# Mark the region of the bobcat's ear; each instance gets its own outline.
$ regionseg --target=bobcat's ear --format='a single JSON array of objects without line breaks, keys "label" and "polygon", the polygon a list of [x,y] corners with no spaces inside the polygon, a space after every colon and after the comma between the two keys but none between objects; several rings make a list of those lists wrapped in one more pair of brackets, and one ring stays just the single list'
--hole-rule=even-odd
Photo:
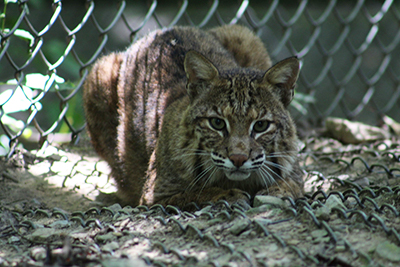
[{"label": "bobcat's ear", "polygon": [[298,78],[300,68],[299,61],[296,57],[290,57],[279,62],[270,68],[265,74],[262,81],[272,84],[279,92],[280,97],[283,104],[287,107],[293,99],[294,94],[294,90],[295,84]]},{"label": "bobcat's ear", "polygon": [[198,89],[203,88],[205,83],[208,84],[217,78],[219,74],[217,68],[205,57],[199,53],[193,50],[186,53],[184,63],[184,67],[188,81],[187,86],[188,92],[191,97],[195,96],[200,92],[197,92]]}]

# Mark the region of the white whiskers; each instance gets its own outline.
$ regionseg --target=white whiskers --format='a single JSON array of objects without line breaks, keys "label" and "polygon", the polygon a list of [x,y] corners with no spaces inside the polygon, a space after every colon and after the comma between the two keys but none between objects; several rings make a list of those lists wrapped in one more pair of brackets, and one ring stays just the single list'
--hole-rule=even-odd
[{"label": "white whiskers", "polygon": [[[265,161],[261,167],[256,171],[258,175],[264,184],[267,190],[269,190],[269,187],[275,184],[279,187],[279,183],[277,181],[278,179],[284,182],[290,190],[293,190],[289,183],[286,182],[284,177],[276,171],[274,170],[279,170],[285,173],[290,174],[294,172],[295,171],[291,168],[285,167],[284,165],[267,160],[265,160]],[[286,154],[288,153],[282,152],[284,153],[274,153],[270,154],[265,158],[281,158],[288,161],[294,157]]]},{"label": "white whiskers", "polygon": [[211,168],[212,170],[210,174],[206,180],[205,181],[200,191],[199,190],[198,198],[199,198],[202,192],[206,186],[209,181],[211,180],[218,168],[215,166],[211,166],[210,168],[209,166],[209,170]]}]

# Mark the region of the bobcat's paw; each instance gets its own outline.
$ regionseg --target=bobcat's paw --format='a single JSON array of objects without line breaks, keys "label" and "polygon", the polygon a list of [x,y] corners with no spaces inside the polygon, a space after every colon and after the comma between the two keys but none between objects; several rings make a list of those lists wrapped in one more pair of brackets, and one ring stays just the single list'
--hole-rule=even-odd
[{"label": "bobcat's paw", "polygon": [[271,187],[264,189],[260,190],[256,195],[266,195],[273,196],[281,198],[281,197],[288,196],[292,197],[292,194],[284,190],[283,190],[278,186],[271,186]]},{"label": "bobcat's paw", "polygon": [[215,203],[219,201],[219,200],[223,200],[227,201],[230,205],[235,204],[237,204],[247,209],[247,205],[248,207],[250,203],[249,194],[244,191],[237,189],[228,189],[230,190],[225,190],[214,196],[211,200],[211,201]]}]

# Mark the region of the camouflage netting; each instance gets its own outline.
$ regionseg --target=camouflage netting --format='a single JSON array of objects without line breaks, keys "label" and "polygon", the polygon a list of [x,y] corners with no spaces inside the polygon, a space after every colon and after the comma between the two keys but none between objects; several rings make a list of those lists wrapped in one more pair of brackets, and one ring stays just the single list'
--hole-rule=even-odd
[{"label": "camouflage netting", "polygon": [[[0,231],[0,266],[42,266],[46,265],[89,266],[145,265],[166,266],[172,265],[229,266],[398,266],[400,262],[400,139],[384,128],[390,126],[399,135],[398,125],[389,119],[400,121],[400,65],[399,61],[400,23],[400,2],[388,1],[174,1],[54,1],[8,1],[0,5],[5,15],[0,18]],[[184,211],[171,206],[123,207],[102,202],[102,194],[116,191],[107,164],[95,155],[84,133],[84,120],[81,96],[83,82],[92,63],[102,54],[123,49],[150,30],[175,25],[190,25],[206,28],[229,23],[240,23],[253,29],[266,44],[274,62],[296,54],[303,64],[292,111],[303,135],[300,154],[302,166],[306,173],[306,196],[301,199],[258,198],[250,210],[223,202],[193,204]],[[337,139],[319,136],[319,129],[327,117],[339,117],[384,127],[362,132],[373,135],[381,129],[380,141],[344,145],[343,132],[330,133]]]}]

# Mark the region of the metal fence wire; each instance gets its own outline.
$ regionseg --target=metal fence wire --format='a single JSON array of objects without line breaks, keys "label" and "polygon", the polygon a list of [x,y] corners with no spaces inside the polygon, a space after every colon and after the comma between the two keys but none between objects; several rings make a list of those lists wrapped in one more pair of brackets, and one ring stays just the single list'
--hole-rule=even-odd
[{"label": "metal fence wire", "polygon": [[274,62],[296,54],[302,63],[297,91],[311,101],[298,98],[301,105],[293,109],[293,115],[297,121],[305,120],[314,125],[320,124],[329,115],[378,124],[385,113],[396,120],[400,120],[400,63],[398,59],[400,51],[400,2],[392,0],[380,1],[359,0],[355,1],[281,1],[277,0],[265,1],[101,1],[28,1],[24,0],[12,1],[7,0],[3,2],[0,29],[0,136],[0,153],[11,156],[19,142],[42,145],[52,141],[76,140],[85,125],[81,97],[82,85],[93,62],[102,54],[126,48],[129,44],[153,29],[181,25],[189,25],[206,28],[224,24],[240,23],[254,30],[264,41]]}]

